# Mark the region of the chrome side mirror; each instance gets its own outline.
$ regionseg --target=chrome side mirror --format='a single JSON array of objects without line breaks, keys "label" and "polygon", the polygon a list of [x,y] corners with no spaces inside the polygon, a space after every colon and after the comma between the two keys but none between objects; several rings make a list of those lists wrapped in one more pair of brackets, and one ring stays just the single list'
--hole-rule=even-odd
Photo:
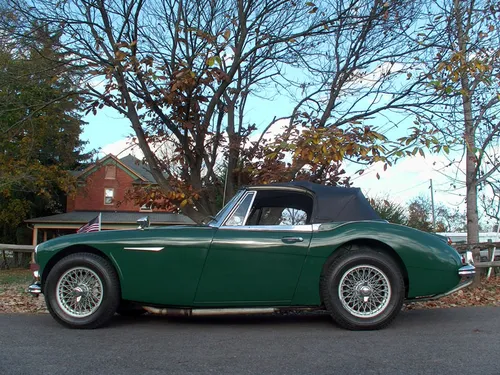
[{"label": "chrome side mirror", "polygon": [[149,227],[150,225],[149,217],[147,216],[146,216],[137,220],[138,228],[136,229],[139,229],[144,230],[144,229]]}]

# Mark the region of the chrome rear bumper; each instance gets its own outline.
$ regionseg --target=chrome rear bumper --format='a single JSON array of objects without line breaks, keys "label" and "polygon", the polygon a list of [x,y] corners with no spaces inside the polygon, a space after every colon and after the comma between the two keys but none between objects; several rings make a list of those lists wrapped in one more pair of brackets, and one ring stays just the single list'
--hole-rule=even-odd
[{"label": "chrome rear bumper", "polygon": [[462,267],[461,267],[458,272],[459,275],[463,277],[471,277],[475,275],[476,271],[475,272],[475,267],[472,265],[467,265]]}]

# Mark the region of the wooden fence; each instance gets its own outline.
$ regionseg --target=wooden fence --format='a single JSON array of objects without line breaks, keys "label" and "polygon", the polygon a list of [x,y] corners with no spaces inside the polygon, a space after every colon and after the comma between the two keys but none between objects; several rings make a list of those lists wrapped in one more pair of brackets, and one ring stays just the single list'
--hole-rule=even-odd
[{"label": "wooden fence", "polygon": [[[34,251],[34,245],[22,245],[4,244],[0,244],[0,250],[2,254],[2,258],[0,264],[0,269],[6,268],[8,269],[11,265],[14,267],[22,267],[27,265],[32,256],[31,255]],[[11,256],[7,254],[8,252],[13,254]]]},{"label": "wooden fence", "polygon": [[452,245],[458,252],[462,253],[468,250],[472,251],[477,249],[478,251],[484,250],[488,250],[488,255],[487,257],[488,261],[475,262],[475,267],[480,268],[500,267],[500,261],[495,261],[495,256],[493,252],[497,249],[500,249],[500,242],[484,242],[486,243],[464,244],[456,244]]}]

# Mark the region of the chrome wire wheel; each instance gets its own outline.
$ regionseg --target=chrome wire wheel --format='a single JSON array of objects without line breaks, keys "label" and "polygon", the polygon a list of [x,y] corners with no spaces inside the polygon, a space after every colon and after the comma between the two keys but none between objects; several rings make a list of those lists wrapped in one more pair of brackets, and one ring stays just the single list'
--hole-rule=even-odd
[{"label": "chrome wire wheel", "polygon": [[339,298],[344,308],[352,315],[361,318],[372,318],[377,316],[383,312],[389,304],[391,297],[391,288],[389,280],[385,273],[378,268],[370,265],[361,265],[352,268],[345,272],[340,281],[338,289]]},{"label": "chrome wire wheel", "polygon": [[76,267],[68,270],[62,274],[57,283],[56,288],[56,297],[58,306],[67,314],[72,317],[81,318],[86,317],[94,313],[99,307],[103,300],[103,284],[99,276],[91,269],[84,267]]}]

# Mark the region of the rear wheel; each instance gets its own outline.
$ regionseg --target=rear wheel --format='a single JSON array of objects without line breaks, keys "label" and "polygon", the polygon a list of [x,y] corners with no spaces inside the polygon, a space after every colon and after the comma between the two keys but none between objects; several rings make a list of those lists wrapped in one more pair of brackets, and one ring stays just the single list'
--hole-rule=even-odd
[{"label": "rear wheel", "polygon": [[77,253],[67,256],[56,263],[49,273],[44,288],[44,293],[47,307],[52,316],[60,323],[71,328],[84,328],[88,329],[100,327],[108,323],[120,304],[120,290],[118,277],[114,268],[108,261],[97,255],[89,253]]},{"label": "rear wheel", "polygon": [[380,251],[368,248],[360,248],[346,252],[333,261],[323,276],[321,284],[321,291],[323,300],[334,321],[343,327],[352,330],[370,330],[384,328],[393,321],[401,309],[403,303],[405,287],[403,277],[397,263],[388,255]]}]

